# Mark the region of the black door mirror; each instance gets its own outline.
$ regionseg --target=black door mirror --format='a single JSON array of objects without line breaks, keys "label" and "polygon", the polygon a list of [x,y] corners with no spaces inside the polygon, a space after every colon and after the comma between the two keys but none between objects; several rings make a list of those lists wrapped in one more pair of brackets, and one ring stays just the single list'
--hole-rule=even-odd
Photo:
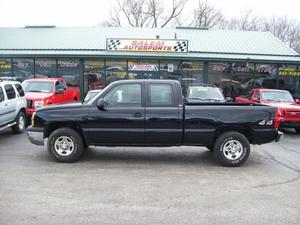
[{"label": "black door mirror", "polygon": [[97,108],[102,111],[106,111],[105,106],[106,108],[107,104],[104,100],[105,99],[101,98],[97,101]]},{"label": "black door mirror", "polygon": [[57,94],[62,94],[66,91],[62,88],[58,89],[54,92]]}]

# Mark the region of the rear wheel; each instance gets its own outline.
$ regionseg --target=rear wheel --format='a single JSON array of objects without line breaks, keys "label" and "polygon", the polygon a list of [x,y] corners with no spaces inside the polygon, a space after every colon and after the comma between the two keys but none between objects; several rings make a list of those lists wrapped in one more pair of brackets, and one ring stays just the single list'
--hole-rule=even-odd
[{"label": "rear wheel", "polygon": [[216,140],[214,148],[214,155],[217,160],[224,166],[232,167],[236,167],[241,165],[248,159],[250,152],[250,147],[248,139],[242,134],[238,132],[233,131],[231,132],[227,132],[223,134]]},{"label": "rear wheel", "polygon": [[17,116],[15,120],[16,122],[16,123],[12,128],[13,133],[18,134],[23,133],[26,127],[26,117],[24,113],[25,112],[20,111]]},{"label": "rear wheel", "polygon": [[73,162],[78,160],[82,154],[84,150],[84,146],[82,138],[80,134],[74,130],[69,128],[59,128],[50,134],[48,141],[48,151],[55,157],[57,161],[62,162]]}]

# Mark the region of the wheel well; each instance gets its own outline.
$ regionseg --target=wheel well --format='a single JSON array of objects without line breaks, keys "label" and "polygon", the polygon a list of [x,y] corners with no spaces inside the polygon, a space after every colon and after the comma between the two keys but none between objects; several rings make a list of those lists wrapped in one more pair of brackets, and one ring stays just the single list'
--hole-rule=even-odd
[{"label": "wheel well", "polygon": [[242,134],[248,139],[249,143],[253,143],[252,132],[250,127],[243,126],[245,127],[223,127],[216,130],[214,135],[213,144],[219,136],[226,132],[228,132],[233,131],[238,132]]},{"label": "wheel well", "polygon": [[22,108],[21,107],[20,112],[24,112],[22,113],[26,114],[26,109],[24,108]]},{"label": "wheel well", "polygon": [[45,129],[44,134],[44,138],[48,138],[52,132],[59,128],[70,128],[78,132],[81,137],[85,145],[86,143],[84,136],[83,136],[81,128],[76,124],[71,122],[63,122],[63,124],[59,123],[52,123],[46,126]]}]

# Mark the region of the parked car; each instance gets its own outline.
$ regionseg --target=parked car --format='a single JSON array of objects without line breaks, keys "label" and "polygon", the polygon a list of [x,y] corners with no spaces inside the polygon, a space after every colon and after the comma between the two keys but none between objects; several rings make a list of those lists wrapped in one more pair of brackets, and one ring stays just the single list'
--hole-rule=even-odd
[{"label": "parked car", "polygon": [[92,90],[87,93],[85,98],[84,101],[85,102],[89,101],[91,99],[96,96],[96,95],[102,91],[102,89],[95,89],[97,90]]},{"label": "parked car", "polygon": [[88,102],[44,107],[38,110],[32,117],[32,125],[28,129],[28,138],[33,144],[44,145],[44,139],[48,138],[47,149],[59,162],[72,162],[78,160],[86,147],[90,145],[103,146],[205,146],[212,150],[217,160],[226,166],[240,166],[246,161],[250,153],[250,144],[262,144],[279,140],[281,133],[277,131],[276,109],[272,107],[259,105],[255,106],[238,105],[234,103],[229,104],[219,103],[205,105],[196,103],[184,104],[181,87],[179,81],[165,80],[124,80],[115,82],[106,87],[99,95]]},{"label": "parked car", "polygon": [[202,86],[189,86],[187,91],[186,98],[185,96],[186,101],[191,102],[226,102],[226,100],[221,90],[217,87],[205,85],[200,85]]},{"label": "parked car", "polygon": [[0,131],[11,126],[13,133],[21,133],[25,130],[26,120],[26,114],[25,116],[26,108],[26,101],[24,92],[20,83],[16,81],[1,81],[0,77]]},{"label": "parked car", "polygon": [[300,109],[299,100],[295,101],[289,92],[285,90],[271,89],[263,89],[257,88],[253,89],[249,97],[245,96],[246,97],[238,97],[234,100],[238,103],[255,103],[272,106],[278,108],[278,112],[280,121],[280,127],[282,128],[284,127],[295,128],[296,132],[300,134]]},{"label": "parked car", "polygon": [[22,84],[24,89],[27,102],[27,112],[26,110],[27,115],[31,116],[33,112],[37,109],[47,105],[56,104],[60,104],[80,101],[80,95],[79,88],[71,88],[65,83],[64,79],[60,78],[41,78],[37,79],[33,79],[25,80]]}]

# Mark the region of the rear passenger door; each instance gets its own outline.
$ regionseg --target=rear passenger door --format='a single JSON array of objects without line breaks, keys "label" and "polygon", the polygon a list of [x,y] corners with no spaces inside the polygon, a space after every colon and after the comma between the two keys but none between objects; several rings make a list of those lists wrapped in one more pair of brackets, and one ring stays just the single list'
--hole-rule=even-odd
[{"label": "rear passenger door", "polygon": [[179,109],[179,103],[177,102],[175,92],[174,93],[175,88],[172,84],[166,83],[147,83],[147,99],[145,119],[145,140],[146,144],[160,145],[165,146],[181,144],[182,133],[181,120],[182,115]]},{"label": "rear passenger door", "polygon": [[6,118],[7,122],[13,121],[15,119],[16,115],[17,102],[16,97],[16,93],[14,89],[12,84],[5,84],[4,86],[4,90],[6,94],[7,98],[7,100],[5,104],[6,112]]},{"label": "rear passenger door", "polygon": [[5,101],[5,95],[2,87],[0,85],[0,125],[2,125],[6,123],[7,121],[6,116],[7,118],[7,103]]}]

